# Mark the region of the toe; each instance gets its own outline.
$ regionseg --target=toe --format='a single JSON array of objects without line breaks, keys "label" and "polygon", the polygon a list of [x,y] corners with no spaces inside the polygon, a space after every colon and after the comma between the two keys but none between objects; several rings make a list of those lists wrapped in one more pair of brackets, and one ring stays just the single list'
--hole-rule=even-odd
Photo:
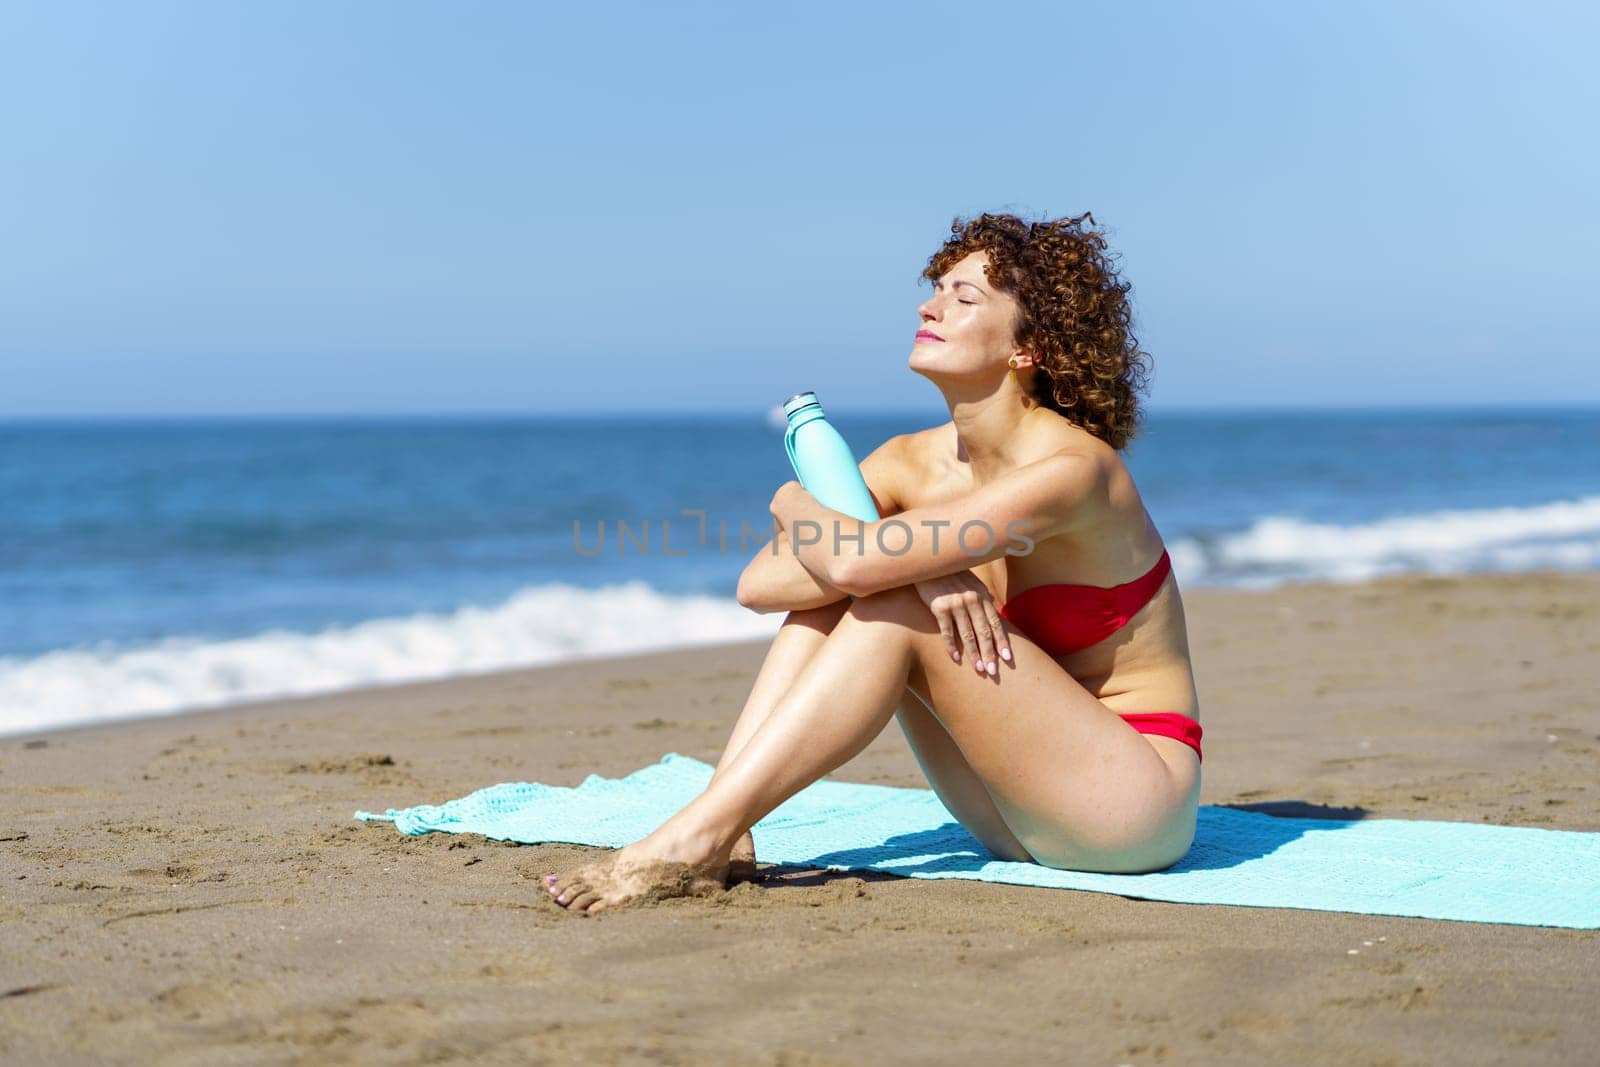
[{"label": "toe", "polygon": [[575,880],[563,886],[561,892],[556,896],[557,902],[569,907],[571,903],[578,895],[591,889],[585,882]]},{"label": "toe", "polygon": [[588,911],[594,904],[600,900],[600,895],[596,890],[588,889],[575,897],[568,906],[569,910],[580,912]]}]

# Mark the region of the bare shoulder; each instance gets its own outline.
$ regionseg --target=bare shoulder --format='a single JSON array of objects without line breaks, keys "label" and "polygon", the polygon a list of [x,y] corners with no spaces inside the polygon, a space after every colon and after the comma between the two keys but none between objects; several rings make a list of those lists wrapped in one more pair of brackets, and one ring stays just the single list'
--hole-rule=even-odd
[{"label": "bare shoulder", "polygon": [[954,422],[947,422],[918,431],[900,435],[897,439],[901,442],[902,460],[908,469],[921,473],[934,469],[941,457],[955,455],[956,436]]},{"label": "bare shoulder", "polygon": [[[973,490],[971,471],[963,455],[954,422],[948,421],[925,429],[893,436],[863,461],[862,472],[880,505],[893,500],[893,510],[879,509],[882,517],[913,507],[939,503]],[[1103,441],[1054,413],[1036,420],[1027,429],[1015,456],[1020,467],[1049,457],[1066,456],[1076,461],[1067,469],[1081,482],[1094,483],[1102,493],[1129,477],[1120,454]]]},{"label": "bare shoulder", "polygon": [[860,470],[881,518],[896,514],[908,508],[907,494],[915,483],[915,474],[911,464],[909,438],[914,435],[900,434],[891,436],[865,457],[860,464]]},{"label": "bare shoulder", "polygon": [[1102,466],[1121,466],[1120,454],[1103,440],[1056,413],[1044,413],[1031,425],[1028,440],[1029,450],[1041,456],[1047,454],[1065,454],[1093,461]]},{"label": "bare shoulder", "polygon": [[931,486],[940,480],[935,475],[940,469],[940,457],[945,454],[954,455],[954,424],[949,422],[930,428],[891,436],[864,458],[859,467],[877,504],[880,517],[887,517],[927,502]]},{"label": "bare shoulder", "polygon": [[1064,468],[1076,489],[1080,514],[1075,524],[1078,530],[1124,528],[1128,522],[1149,524],[1141,496],[1122,453],[1100,438],[1059,416],[1036,423],[1037,435],[1029,440],[1029,461],[1048,455],[1065,456],[1073,462]]},{"label": "bare shoulder", "polygon": [[1093,530],[1121,524],[1131,516],[1143,514],[1142,502],[1121,454],[1108,443],[1053,411],[1038,413],[1019,436],[1012,455],[1018,469],[1030,468],[1049,507],[1056,510],[1059,532],[1082,538]]},{"label": "bare shoulder", "polygon": [[953,481],[960,476],[960,465],[955,460],[957,450],[955,429],[952,421],[921,430],[897,435],[885,444],[893,447],[885,463],[892,463],[898,492],[899,510],[909,509],[950,495],[959,490]]}]

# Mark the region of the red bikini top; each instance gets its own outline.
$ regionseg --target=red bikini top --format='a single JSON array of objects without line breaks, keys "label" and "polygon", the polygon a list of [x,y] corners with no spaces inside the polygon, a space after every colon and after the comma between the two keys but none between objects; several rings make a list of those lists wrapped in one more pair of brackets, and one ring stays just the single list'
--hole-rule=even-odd
[{"label": "red bikini top", "polygon": [[1142,577],[1116,587],[1104,587],[1058,583],[1033,587],[1016,594],[1000,608],[1000,615],[1048,653],[1059,654],[1081,650],[1102,641],[1120,629],[1154,597],[1171,569],[1170,559],[1165,548],[1156,564]]}]

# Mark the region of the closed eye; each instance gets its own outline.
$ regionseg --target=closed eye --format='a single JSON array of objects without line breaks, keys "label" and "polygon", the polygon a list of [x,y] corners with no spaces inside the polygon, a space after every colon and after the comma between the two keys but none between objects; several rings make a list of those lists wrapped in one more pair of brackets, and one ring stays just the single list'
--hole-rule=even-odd
[{"label": "closed eye", "polygon": [[[942,283],[936,280],[932,283],[934,291],[937,291],[943,287]],[[963,304],[972,305],[976,304],[976,301],[958,300],[958,302]],[[958,287],[961,284],[969,284],[967,283],[958,283]]]}]

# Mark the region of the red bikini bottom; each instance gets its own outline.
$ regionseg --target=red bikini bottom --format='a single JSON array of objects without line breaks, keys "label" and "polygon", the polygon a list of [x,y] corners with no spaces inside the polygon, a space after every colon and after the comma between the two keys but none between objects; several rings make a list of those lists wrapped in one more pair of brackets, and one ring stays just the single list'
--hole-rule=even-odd
[{"label": "red bikini bottom", "polygon": [[1197,721],[1177,713],[1166,712],[1118,714],[1139,732],[1145,734],[1155,734],[1174,738],[1192,747],[1202,762],[1201,747],[1202,727]]}]

